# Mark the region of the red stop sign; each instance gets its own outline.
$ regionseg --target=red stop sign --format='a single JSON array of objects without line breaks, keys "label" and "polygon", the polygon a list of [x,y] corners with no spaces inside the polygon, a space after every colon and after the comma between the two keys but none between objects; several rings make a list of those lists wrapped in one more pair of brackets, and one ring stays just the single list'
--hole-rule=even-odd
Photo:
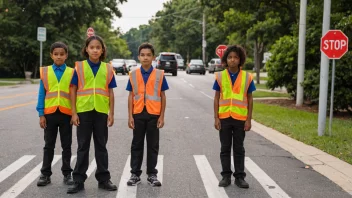
[{"label": "red stop sign", "polygon": [[216,49],[216,54],[219,58],[223,58],[222,57],[227,48],[227,46],[225,45],[219,45]]},{"label": "red stop sign", "polygon": [[95,33],[93,28],[91,27],[90,26],[87,30],[87,37],[90,37],[94,35],[94,33]]},{"label": "red stop sign", "polygon": [[321,52],[322,52],[330,59],[340,59],[348,50],[348,37],[340,30],[329,30],[321,39]]}]

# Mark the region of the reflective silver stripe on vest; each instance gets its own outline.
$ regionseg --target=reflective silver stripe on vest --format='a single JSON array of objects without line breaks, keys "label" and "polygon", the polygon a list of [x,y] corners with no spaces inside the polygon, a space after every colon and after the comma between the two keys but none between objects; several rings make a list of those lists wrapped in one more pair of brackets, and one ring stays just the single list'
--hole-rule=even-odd
[{"label": "reflective silver stripe on vest", "polygon": [[59,97],[58,96],[58,92],[47,92],[45,96],[45,98]]},{"label": "reflective silver stripe on vest", "polygon": [[134,101],[135,99],[136,101],[140,99],[142,97],[139,95],[135,95],[134,97]]},{"label": "reflective silver stripe on vest", "polygon": [[245,102],[236,100],[232,100],[232,104],[244,106],[248,107],[247,106],[249,105]]},{"label": "reflective silver stripe on vest", "polygon": [[76,71],[77,71],[78,78],[80,82],[81,86],[81,89],[83,89],[85,85],[84,84],[84,74],[83,65],[83,61],[79,61],[77,67],[78,67]]},{"label": "reflective silver stripe on vest", "polygon": [[48,89],[49,92],[49,88],[48,75],[48,67],[42,67],[42,73],[43,77],[42,75],[44,87]]},{"label": "reflective silver stripe on vest", "polygon": [[159,95],[158,97],[159,85],[160,81],[163,80],[162,77],[162,71],[157,69],[156,70],[156,80],[154,86],[154,97],[146,95],[147,99],[151,100],[160,101],[161,101]]},{"label": "reflective silver stripe on vest", "polygon": [[145,98],[149,100],[160,102],[161,101],[161,97],[155,96],[146,95]]},{"label": "reflective silver stripe on vest", "polygon": [[[218,82],[221,82],[221,83],[222,85],[222,76],[222,72],[216,72]],[[219,86],[223,86],[221,85],[219,85]]]},{"label": "reflective silver stripe on vest", "polygon": [[77,92],[77,96],[89,95],[94,94],[94,90],[85,90],[83,91],[79,91]]},{"label": "reflective silver stripe on vest", "polygon": [[246,72],[246,77],[245,81],[247,81],[245,83],[243,97],[243,101],[245,101],[246,96],[246,92],[249,90],[247,88],[248,84],[249,74],[250,73]]},{"label": "reflective silver stripe on vest", "polygon": [[229,99],[224,99],[219,101],[219,105],[230,105],[231,104],[231,100]]},{"label": "reflective silver stripe on vest", "polygon": [[64,97],[69,99],[70,98],[69,93],[68,93],[61,91],[60,92],[60,96]]},{"label": "reflective silver stripe on vest", "polygon": [[136,71],[140,71],[139,69],[137,70],[132,71],[131,76],[131,80],[132,80],[131,84],[133,85],[133,92],[136,97],[138,94],[138,86],[136,74]]},{"label": "reflective silver stripe on vest", "polygon": [[109,92],[104,91],[99,89],[96,89],[95,92],[96,94],[100,94],[105,96],[109,96]]},{"label": "reflective silver stripe on vest", "polygon": [[112,77],[113,74],[112,69],[110,66],[110,64],[106,63],[107,69],[107,83],[109,83],[109,81]]}]

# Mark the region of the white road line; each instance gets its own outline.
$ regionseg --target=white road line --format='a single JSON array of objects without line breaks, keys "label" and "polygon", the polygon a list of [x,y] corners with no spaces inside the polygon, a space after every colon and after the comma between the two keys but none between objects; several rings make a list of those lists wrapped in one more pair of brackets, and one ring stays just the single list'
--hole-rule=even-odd
[{"label": "white road line", "polygon": [[74,156],[71,156],[71,163],[73,163],[73,162],[77,156],[76,155],[72,155]]},{"label": "white road line", "polygon": [[126,162],[122,175],[120,179],[120,182],[118,187],[117,198],[132,198],[136,197],[137,191],[137,186],[127,186],[127,182],[129,179],[131,174],[130,171],[131,170],[130,166],[130,162],[131,156],[129,155]]},{"label": "white road line", "polygon": [[[35,180],[39,177],[41,173],[40,170],[42,166],[42,162],[39,164],[26,175],[19,181],[8,190],[2,194],[0,198],[5,198],[16,197],[24,190]],[[53,161],[52,162],[52,166],[56,164],[56,163],[61,157],[61,155],[54,155]]]},{"label": "white road line", "polygon": [[218,187],[218,182],[219,182],[214,173],[207,159],[204,155],[194,155],[194,158],[202,179],[205,188],[208,196],[210,198],[227,198],[228,196],[225,191],[223,187]]},{"label": "white road line", "polygon": [[186,83],[187,83],[187,82],[183,77],[181,80]]},{"label": "white road line", "polygon": [[[290,196],[283,191],[278,184],[267,175],[257,164],[248,157],[245,157],[245,166],[246,168],[251,174],[261,185],[272,198],[289,198]],[[234,165],[233,167],[234,160],[233,162],[233,156],[231,156],[231,163],[233,169]]]},{"label": "white road line", "polygon": [[19,169],[30,161],[36,156],[34,155],[25,155],[23,156],[14,162],[10,165],[8,166],[0,172],[0,183]]},{"label": "white road line", "polygon": [[214,98],[206,94],[202,91],[199,92],[201,93],[207,97],[213,100]]},{"label": "white road line", "polygon": [[96,167],[97,167],[95,157],[91,162],[86,173],[87,174],[87,178],[89,178],[91,174],[95,171]]},{"label": "white road line", "polygon": [[189,84],[190,87],[195,88],[192,84]]},{"label": "white road line", "polygon": [[162,155],[158,155],[158,160],[156,168],[158,171],[158,179],[162,184],[163,180],[163,162],[164,156]]}]

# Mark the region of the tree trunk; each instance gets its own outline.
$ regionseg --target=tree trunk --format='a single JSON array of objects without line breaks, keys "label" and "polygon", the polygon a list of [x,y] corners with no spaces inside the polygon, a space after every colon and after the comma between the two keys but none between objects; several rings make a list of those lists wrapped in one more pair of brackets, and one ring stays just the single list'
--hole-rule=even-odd
[{"label": "tree trunk", "polygon": [[263,60],[264,48],[264,44],[262,43],[258,43],[258,41],[255,42],[254,51],[255,66],[256,70],[256,83],[259,84],[260,84],[260,68]]}]

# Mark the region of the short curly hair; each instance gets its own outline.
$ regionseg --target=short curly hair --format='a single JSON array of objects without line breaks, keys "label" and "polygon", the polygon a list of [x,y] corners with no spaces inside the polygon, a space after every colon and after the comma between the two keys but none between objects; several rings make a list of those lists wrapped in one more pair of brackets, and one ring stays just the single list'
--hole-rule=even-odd
[{"label": "short curly hair", "polygon": [[225,66],[225,67],[229,66],[227,64],[227,58],[231,51],[232,52],[236,52],[240,59],[239,67],[244,66],[246,58],[246,52],[244,48],[242,46],[238,45],[232,45],[228,46],[221,59],[221,61]]},{"label": "short curly hair", "polygon": [[106,60],[105,59],[107,55],[107,49],[105,44],[103,40],[100,36],[96,35],[93,36],[91,36],[86,39],[85,44],[81,51],[82,56],[86,57],[88,60],[89,56],[89,55],[86,51],[86,49],[91,41],[93,40],[97,40],[101,43],[103,52],[101,56],[99,58],[100,61]]}]

